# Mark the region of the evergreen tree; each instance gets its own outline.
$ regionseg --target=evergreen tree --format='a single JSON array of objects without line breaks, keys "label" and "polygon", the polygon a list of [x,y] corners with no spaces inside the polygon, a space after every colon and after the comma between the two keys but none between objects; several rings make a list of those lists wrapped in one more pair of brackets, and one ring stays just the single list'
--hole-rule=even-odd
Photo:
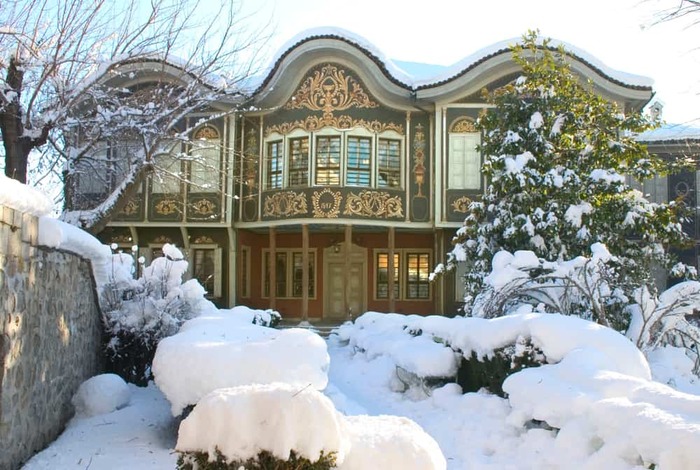
[{"label": "evergreen tree", "polygon": [[538,257],[551,261],[561,261],[581,255],[590,257],[590,245],[603,242],[613,256],[615,284],[629,294],[636,285],[651,284],[651,263],[670,266],[668,247],[685,241],[680,222],[684,207],[678,203],[652,204],[627,184],[626,175],[642,181],[667,172],[680,163],[668,162],[648,153],[646,147],[634,140],[634,135],[655,125],[640,113],[627,113],[594,92],[592,84],[583,82],[570,70],[565,49],[552,47],[549,40],[541,40],[535,31],[523,36],[523,43],[513,47],[513,58],[522,68],[522,75],[512,83],[486,94],[486,101],[495,106],[479,118],[478,125],[482,133],[481,151],[486,158],[482,169],[489,182],[482,200],[471,204],[463,227],[458,230],[448,261],[448,268],[459,262],[467,262],[465,312],[483,287],[483,279],[491,270],[492,256],[499,251],[532,250]]}]

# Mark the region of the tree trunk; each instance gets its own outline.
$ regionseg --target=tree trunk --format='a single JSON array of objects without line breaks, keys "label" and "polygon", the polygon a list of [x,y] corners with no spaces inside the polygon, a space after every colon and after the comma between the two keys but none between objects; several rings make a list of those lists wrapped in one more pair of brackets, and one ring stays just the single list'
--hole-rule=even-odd
[{"label": "tree trunk", "polygon": [[25,134],[24,115],[20,99],[23,89],[24,72],[21,64],[14,57],[10,59],[6,77],[6,87],[3,91],[6,96],[11,92],[15,92],[13,98],[0,109],[0,126],[5,152],[5,175],[26,184],[27,178],[28,156],[32,150],[46,144],[52,123],[45,124],[38,135],[34,137]]}]

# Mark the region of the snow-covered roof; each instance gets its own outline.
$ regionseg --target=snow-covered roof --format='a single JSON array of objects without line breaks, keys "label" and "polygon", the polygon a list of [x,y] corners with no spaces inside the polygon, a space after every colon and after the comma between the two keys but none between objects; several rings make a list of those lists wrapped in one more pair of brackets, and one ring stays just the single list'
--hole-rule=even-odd
[{"label": "snow-covered roof", "polygon": [[[486,60],[504,53],[510,53],[511,46],[519,42],[522,38],[511,38],[481,49],[450,66],[445,66],[393,60],[366,39],[352,32],[336,27],[318,27],[301,32],[285,43],[273,57],[271,64],[255,83],[251,81],[248,86],[256,85],[256,92],[264,87],[286,57],[296,48],[310,41],[327,39],[343,41],[356,47],[366,54],[383,71],[387,78],[396,84],[410,90],[417,90],[438,86],[463,75]],[[627,88],[636,89],[650,89],[654,81],[647,77],[626,73],[610,68],[590,54],[570,44],[552,39],[548,46],[555,48],[562,45],[569,54],[612,82]]]},{"label": "snow-covered roof", "polygon": [[650,143],[670,143],[694,141],[698,141],[700,144],[700,128],[685,124],[664,124],[658,128],[644,132],[638,135],[636,140],[641,142]]}]

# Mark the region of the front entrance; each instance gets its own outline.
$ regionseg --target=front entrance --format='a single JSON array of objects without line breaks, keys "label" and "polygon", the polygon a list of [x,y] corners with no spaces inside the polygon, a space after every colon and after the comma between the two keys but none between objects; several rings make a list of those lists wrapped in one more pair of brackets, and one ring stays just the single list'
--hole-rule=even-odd
[{"label": "front entrance", "polygon": [[335,320],[345,320],[352,316],[354,318],[366,312],[366,275],[367,271],[366,250],[353,244],[350,248],[350,253],[346,253],[344,244],[338,244],[336,253],[336,247],[329,247],[324,252],[324,271],[325,275],[324,292],[324,319]]}]

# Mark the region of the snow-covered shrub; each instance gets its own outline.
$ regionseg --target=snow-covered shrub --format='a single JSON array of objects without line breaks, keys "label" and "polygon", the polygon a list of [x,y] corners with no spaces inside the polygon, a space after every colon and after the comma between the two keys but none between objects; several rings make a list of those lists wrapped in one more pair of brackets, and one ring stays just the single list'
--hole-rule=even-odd
[{"label": "snow-covered shrub", "polygon": [[446,460],[437,442],[416,423],[408,418],[396,416],[363,416],[346,416],[351,442],[351,447],[344,461],[337,467],[340,470],[389,469],[414,470],[444,470],[447,466]]},{"label": "snow-covered shrub", "polygon": [[83,417],[89,417],[101,414],[110,413],[125,406],[129,403],[131,396],[131,392],[127,384],[122,378],[115,374],[102,374],[93,377],[83,382],[79,387],[72,399],[76,414]]},{"label": "snow-covered shrub", "polygon": [[287,459],[281,459],[266,451],[261,451],[254,457],[244,460],[228,459],[216,448],[212,456],[209,452],[196,451],[183,453],[178,457],[177,468],[181,470],[270,470],[328,470],[336,468],[336,460],[333,454],[327,455],[323,454],[314,462],[306,458],[298,456],[293,450]]},{"label": "snow-covered shrub", "polygon": [[492,270],[483,280],[484,288],[474,301],[471,316],[493,318],[521,310],[527,305],[532,310],[578,316],[624,332],[629,325],[629,308],[630,301],[619,287],[621,280],[616,269],[616,258],[612,256],[604,245],[596,243],[591,246],[591,257],[579,256],[571,260],[556,262],[548,262],[537,257],[533,251],[522,250],[513,253],[503,250],[495,254],[492,261]]},{"label": "snow-covered shrub", "polygon": [[282,382],[320,390],[326,387],[328,380],[327,372],[330,361],[325,341],[315,333],[299,328],[293,328],[280,330],[256,325],[251,322],[265,312],[239,306],[229,310],[216,310],[185,322],[178,333],[162,340],[158,345],[153,362],[153,371],[155,382],[171,403],[173,416],[178,416],[187,406],[197,404],[201,398],[217,389],[244,385]]},{"label": "snow-covered shrub", "polygon": [[188,264],[180,251],[174,245],[166,244],[163,248],[163,256],[153,260],[149,266],[143,268],[139,279],[133,279],[133,257],[120,252],[113,255],[111,279],[103,288],[100,300],[106,337],[107,368],[120,375],[129,382],[145,385],[151,377],[151,365],[158,342],[163,338],[176,333],[181,323],[215,307],[204,297],[205,291],[195,278],[183,283],[181,278],[186,272]]},{"label": "snow-covered shrub", "polygon": [[[251,385],[215,390],[201,399],[192,412],[180,425],[176,449],[182,456],[179,468],[224,468],[237,470],[241,465],[245,468],[314,469],[332,468],[344,459],[350,445],[343,416],[336,410],[329,398],[313,388],[280,383],[263,385]],[[194,462],[202,460],[202,454],[208,454],[209,460],[221,460],[222,466],[195,467]],[[267,459],[279,462],[279,466],[266,466],[259,459]],[[280,462],[295,459],[297,466]],[[252,462],[252,466],[245,465]]]}]

